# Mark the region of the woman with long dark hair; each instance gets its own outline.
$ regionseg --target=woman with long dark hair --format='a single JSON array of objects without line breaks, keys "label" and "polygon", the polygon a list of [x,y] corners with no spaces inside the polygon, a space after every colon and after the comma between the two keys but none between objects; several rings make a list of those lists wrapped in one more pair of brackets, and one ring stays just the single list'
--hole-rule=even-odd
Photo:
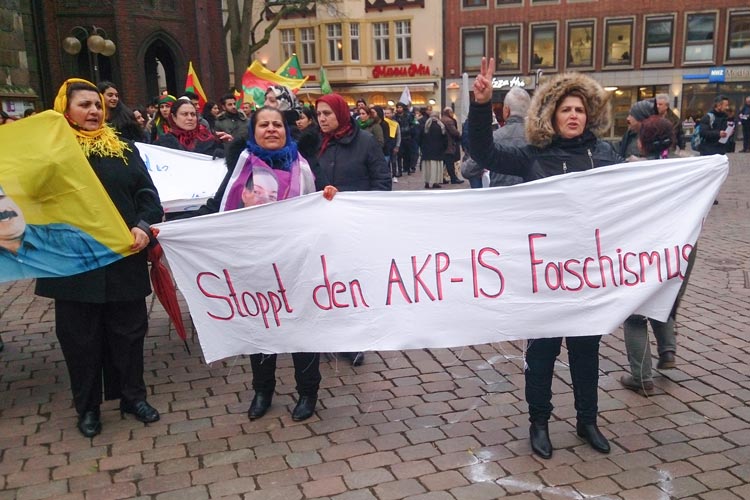
[{"label": "woman with long dark hair", "polygon": [[[593,78],[580,73],[564,73],[553,76],[536,90],[531,102],[526,123],[527,146],[515,147],[494,143],[492,132],[492,78],[495,65],[494,58],[482,58],[481,71],[474,83],[475,102],[471,103],[468,122],[471,157],[478,163],[493,172],[518,176],[528,181],[619,163],[622,159],[610,144],[596,137],[609,131],[611,117],[610,96]],[[543,458],[551,458],[552,452],[548,423],[553,410],[551,389],[556,358],[560,353],[563,337],[530,339],[526,350],[525,393],[529,411],[531,447],[534,453]],[[599,348],[601,335],[588,336],[570,336],[565,338],[567,348],[577,419],[576,430],[578,435],[598,451],[609,454],[610,445],[597,426],[598,406]]]}]

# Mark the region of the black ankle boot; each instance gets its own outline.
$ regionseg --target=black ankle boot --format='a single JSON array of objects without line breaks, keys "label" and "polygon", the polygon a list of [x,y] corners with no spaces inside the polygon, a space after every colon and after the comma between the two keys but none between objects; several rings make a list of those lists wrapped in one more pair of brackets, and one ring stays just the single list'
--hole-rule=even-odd
[{"label": "black ankle boot", "polygon": [[100,417],[100,411],[98,407],[94,409],[85,411],[82,415],[79,415],[77,426],[82,435],[86,437],[91,438],[101,433],[102,427]]},{"label": "black ankle boot", "polygon": [[297,403],[292,413],[292,421],[300,421],[308,419],[313,415],[317,400],[317,395],[300,395]]},{"label": "black ankle boot", "polygon": [[127,402],[121,399],[120,406],[121,416],[127,413],[134,415],[137,420],[144,423],[152,423],[158,421],[160,418],[159,412],[147,402],[145,400],[132,402]]},{"label": "black ankle boot", "polygon": [[248,411],[248,416],[250,420],[254,420],[263,416],[267,412],[271,405],[273,394],[274,393],[256,392]]},{"label": "black ankle boot", "polygon": [[592,448],[600,452],[605,454],[610,452],[610,446],[607,440],[600,431],[595,423],[591,424],[585,424],[578,422],[576,426],[577,435],[589,443]]},{"label": "black ankle boot", "polygon": [[553,450],[549,436],[548,421],[542,422],[532,422],[530,428],[530,437],[531,447],[534,453],[542,458],[547,459],[551,458]]}]

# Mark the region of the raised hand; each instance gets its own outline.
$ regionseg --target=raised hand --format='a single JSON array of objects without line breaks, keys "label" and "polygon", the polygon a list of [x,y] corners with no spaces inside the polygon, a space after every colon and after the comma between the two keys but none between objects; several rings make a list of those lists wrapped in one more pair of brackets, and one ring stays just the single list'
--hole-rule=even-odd
[{"label": "raised hand", "polygon": [[489,102],[492,97],[492,87],[493,69],[495,66],[495,58],[489,58],[489,63],[486,57],[483,57],[481,61],[481,67],[480,72],[477,76],[473,85],[475,101],[481,104]]}]

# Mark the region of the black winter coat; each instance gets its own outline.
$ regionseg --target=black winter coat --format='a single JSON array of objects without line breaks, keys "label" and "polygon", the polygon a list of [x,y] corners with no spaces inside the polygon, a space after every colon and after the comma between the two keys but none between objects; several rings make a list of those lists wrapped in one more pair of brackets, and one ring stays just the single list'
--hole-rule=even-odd
[{"label": "black winter coat", "polygon": [[619,163],[623,161],[611,145],[598,139],[588,130],[581,136],[569,140],[557,138],[547,147],[542,148],[530,145],[522,147],[504,147],[498,144],[494,144],[491,129],[491,108],[489,103],[485,104],[471,103],[468,124],[471,155],[476,162],[491,171],[522,177],[526,182],[569,172],[589,170],[597,167]]},{"label": "black winter coat", "polygon": [[[106,266],[94,270],[63,278],[37,278],[35,294],[42,296],[62,300],[93,303],[99,303],[136,300],[141,299],[151,293],[145,250],[139,253],[126,257]],[[89,158],[89,163],[128,227],[133,228],[143,221],[149,224],[161,222],[163,213],[158,193],[135,146],[130,144],[132,151],[126,153],[127,165],[119,158],[93,156]]]},{"label": "black winter coat", "polygon": [[438,121],[433,121],[426,133],[423,129],[421,146],[422,154],[422,160],[431,161],[429,160],[443,162],[448,142],[447,131],[436,122]]},{"label": "black winter coat", "polygon": [[176,150],[188,151],[202,154],[210,156],[214,158],[223,158],[225,154],[224,146],[218,138],[204,141],[196,141],[193,149],[188,149],[181,144],[175,135],[168,133],[161,136],[152,144]]},{"label": "black winter coat", "polygon": [[708,112],[700,119],[700,134],[702,141],[699,148],[701,155],[725,154],[728,150],[727,145],[719,142],[720,136],[720,132],[726,129],[728,124],[728,116],[724,113],[713,110],[710,112],[714,115],[713,126],[711,124],[711,118]]},{"label": "black winter coat", "polygon": [[392,188],[390,167],[386,164],[382,149],[373,135],[360,129],[351,119],[351,124],[353,132],[339,139],[331,139],[323,153],[318,156],[319,168],[316,173],[316,185],[333,185],[340,191],[390,191]]}]

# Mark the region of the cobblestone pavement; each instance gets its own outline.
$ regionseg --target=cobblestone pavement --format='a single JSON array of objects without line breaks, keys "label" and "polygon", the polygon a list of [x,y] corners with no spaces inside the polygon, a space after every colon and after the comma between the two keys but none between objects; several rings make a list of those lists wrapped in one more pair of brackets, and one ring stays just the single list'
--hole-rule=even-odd
[{"label": "cobblestone pavement", "polygon": [[[462,348],[369,353],[365,365],[354,368],[333,358],[322,363],[323,382],[316,416],[300,424],[290,419],[294,388],[290,356],[280,356],[277,393],[270,413],[251,423],[245,414],[251,397],[249,359],[245,357],[204,365],[197,342],[188,356],[159,305],[150,299],[151,331],[146,340],[146,381],[151,392],[150,400],[163,414],[160,422],[147,426],[118,414],[115,400],[103,405],[103,433],[89,440],[76,431],[66,368],[55,337],[51,301],[33,296],[32,281],[0,284],[0,332],[6,348],[0,355],[0,499],[109,499],[134,497],[183,500],[221,497],[294,500],[303,498],[370,499],[586,499],[750,499],[750,353],[748,312],[750,299],[750,155],[732,154],[730,177],[706,222],[697,263],[678,320],[678,369],[656,373],[656,394],[647,398],[621,388],[617,380],[627,365],[621,331],[605,337],[601,348],[600,425],[614,447],[610,455],[597,454],[574,434],[575,415],[566,354],[561,355],[553,388],[556,408],[551,426],[555,455],[547,461],[532,457],[527,437],[520,344],[502,343]],[[419,173],[401,178],[396,189],[424,188]]]}]

